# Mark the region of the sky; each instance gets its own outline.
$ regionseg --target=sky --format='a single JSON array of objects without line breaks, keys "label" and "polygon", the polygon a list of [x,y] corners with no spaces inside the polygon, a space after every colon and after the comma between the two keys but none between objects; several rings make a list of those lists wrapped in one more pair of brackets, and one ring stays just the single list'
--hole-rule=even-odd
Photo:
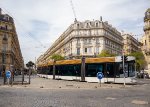
[{"label": "sky", "polygon": [[[71,5],[70,0],[0,0],[0,8],[2,8],[4,14],[8,14],[14,18],[17,33],[21,49],[25,64],[30,60],[34,62],[40,55],[44,53],[65,30],[73,23],[75,18],[73,12]],[[150,8],[150,0],[72,0],[77,19],[77,20],[81,21],[90,20],[100,20],[100,16],[102,16],[104,22],[105,20],[119,31],[123,31],[127,33],[131,33],[136,36],[133,37],[140,39],[140,37],[144,34],[143,29],[144,24],[143,19],[145,11],[149,8]]]}]

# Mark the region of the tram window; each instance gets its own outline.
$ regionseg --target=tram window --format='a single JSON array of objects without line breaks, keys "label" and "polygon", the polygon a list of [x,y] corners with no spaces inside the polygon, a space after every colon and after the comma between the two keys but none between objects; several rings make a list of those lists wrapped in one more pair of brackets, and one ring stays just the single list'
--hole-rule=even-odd
[{"label": "tram window", "polygon": [[107,77],[114,77],[114,75],[113,64],[109,63],[108,65],[107,63],[107,71],[106,74],[107,72]]},{"label": "tram window", "polygon": [[91,77],[96,77],[98,71],[99,72],[103,72],[103,65],[101,64],[88,64],[86,68],[86,76]]}]

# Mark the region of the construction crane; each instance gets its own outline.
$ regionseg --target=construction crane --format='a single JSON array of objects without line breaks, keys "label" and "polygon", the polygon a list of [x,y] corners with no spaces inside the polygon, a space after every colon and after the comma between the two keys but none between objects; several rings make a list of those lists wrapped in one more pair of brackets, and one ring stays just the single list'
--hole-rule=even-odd
[{"label": "construction crane", "polygon": [[77,20],[76,14],[72,0],[70,0],[70,2],[74,16],[75,20],[76,23]]}]

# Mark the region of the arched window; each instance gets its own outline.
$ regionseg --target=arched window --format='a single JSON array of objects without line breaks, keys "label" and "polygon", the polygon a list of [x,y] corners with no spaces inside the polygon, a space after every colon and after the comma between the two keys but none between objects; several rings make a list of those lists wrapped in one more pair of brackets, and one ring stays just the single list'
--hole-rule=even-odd
[{"label": "arched window", "polygon": [[6,41],[8,40],[8,36],[5,34],[4,33],[3,40]]}]

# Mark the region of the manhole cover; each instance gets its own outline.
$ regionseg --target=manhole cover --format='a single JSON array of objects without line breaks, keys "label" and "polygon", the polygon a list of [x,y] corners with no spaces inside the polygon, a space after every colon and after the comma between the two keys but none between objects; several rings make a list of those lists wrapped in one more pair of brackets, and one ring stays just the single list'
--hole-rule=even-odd
[{"label": "manhole cover", "polygon": [[105,98],[108,100],[115,100],[117,98],[110,97]]},{"label": "manhole cover", "polygon": [[142,105],[148,104],[148,102],[146,101],[136,100],[134,100],[130,103]]}]

